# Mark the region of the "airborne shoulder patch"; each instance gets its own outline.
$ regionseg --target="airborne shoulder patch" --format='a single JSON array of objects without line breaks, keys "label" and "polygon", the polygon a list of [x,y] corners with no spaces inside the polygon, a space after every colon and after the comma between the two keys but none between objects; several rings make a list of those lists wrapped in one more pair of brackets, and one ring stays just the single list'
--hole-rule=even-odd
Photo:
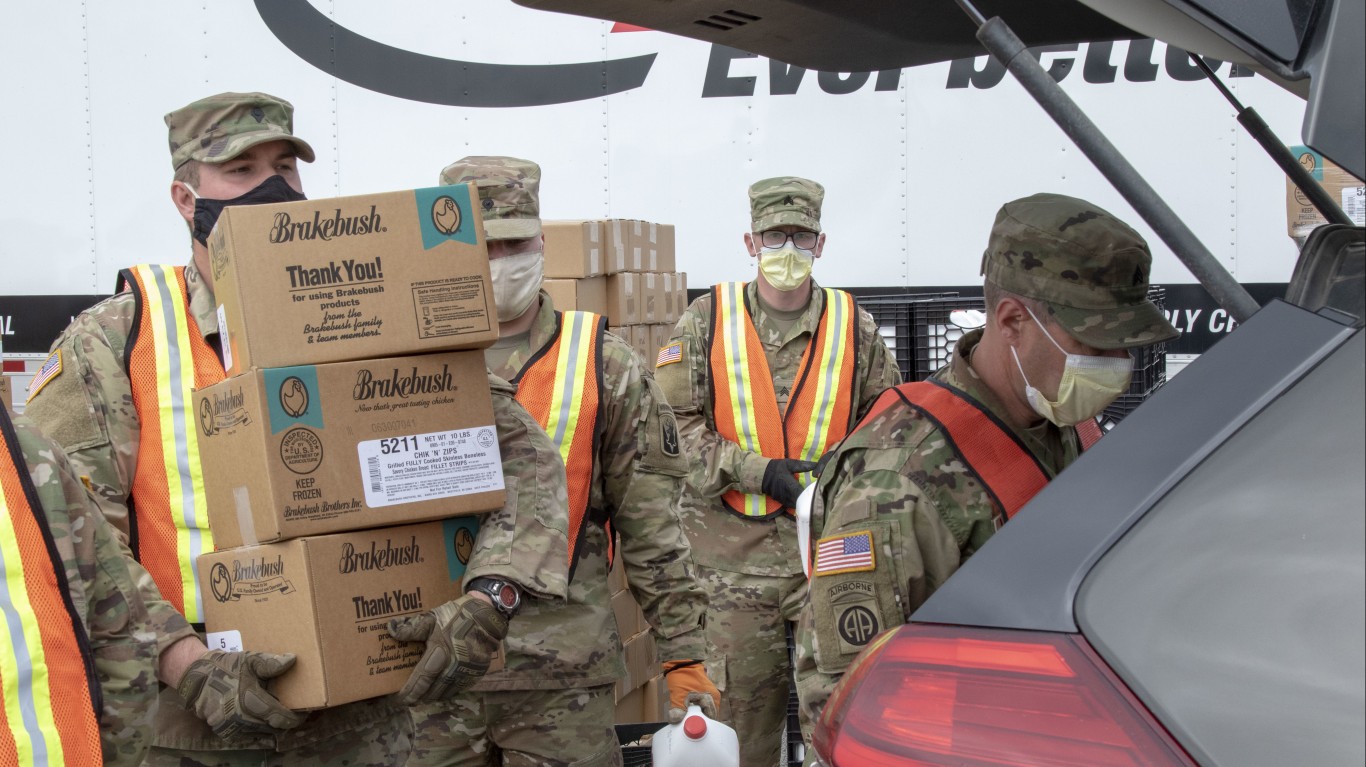
[{"label": "airborne shoulder patch", "polygon": [[816,555],[813,576],[824,576],[843,573],[871,571],[875,569],[875,558],[873,548],[873,537],[871,531],[859,531],[859,532],[819,539],[816,546]]},{"label": "airborne shoulder patch", "polygon": [[34,376],[29,387],[27,401],[31,401],[47,384],[61,374],[63,369],[63,362],[61,348],[53,352]]},{"label": "airborne shoulder patch", "polygon": [[670,364],[680,362],[682,358],[682,341],[677,341],[660,348],[656,361],[656,368]]}]

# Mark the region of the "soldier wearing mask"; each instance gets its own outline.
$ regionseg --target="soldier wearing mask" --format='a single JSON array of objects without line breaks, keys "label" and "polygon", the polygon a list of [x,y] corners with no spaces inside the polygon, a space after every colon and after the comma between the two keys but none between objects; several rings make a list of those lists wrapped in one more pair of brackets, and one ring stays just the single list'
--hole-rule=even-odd
[{"label": "soldier wearing mask", "polygon": [[[304,200],[297,162],[315,159],[311,146],[293,134],[292,104],[264,93],[223,93],[197,101],[166,115],[174,176],[169,195],[192,234],[190,264],[183,266],[138,265],[121,272],[119,293],[79,315],[58,338],[39,382],[30,388],[27,415],[66,452],[73,468],[92,490],[102,511],[147,572],[140,584],[160,649],[157,677],[166,685],[160,697],[149,764],[403,764],[410,742],[406,702],[442,698],[470,685],[486,669],[506,629],[509,611],[498,610],[487,593],[470,593],[395,628],[404,640],[426,642],[427,649],[400,696],[363,701],[306,715],[285,709],[268,691],[269,681],[292,668],[293,655],[208,650],[196,629],[202,630],[202,594],[194,562],[199,553],[214,550],[201,488],[195,428],[184,428],[191,391],[224,379],[207,239],[224,207]],[[567,499],[555,447],[512,398],[507,386],[489,377],[505,476],[518,482],[519,494],[502,510],[484,518],[468,572],[472,583],[481,575],[548,599],[564,597],[567,577],[566,530],[558,511]]]},{"label": "soldier wearing mask", "polygon": [[689,544],[678,519],[677,501],[686,469],[672,411],[630,345],[606,331],[605,318],[589,312],[557,311],[541,286],[544,262],[539,200],[540,167],[534,162],[511,157],[464,157],[441,171],[442,184],[474,182],[481,202],[501,338],[486,354],[490,370],[516,385],[518,399],[559,445],[569,484],[568,527],[572,576],[567,603],[528,598],[508,629],[505,670],[488,673],[471,691],[445,704],[414,708],[414,764],[503,765],[541,764],[619,765],[622,757],[614,729],[614,683],[624,673],[607,572],[613,558],[624,570],[630,589],[653,631],[670,696],[671,718],[680,718],[690,699],[714,714],[717,692],[703,671],[705,598],[695,581]]},{"label": "soldier wearing mask", "polygon": [[722,716],[738,731],[742,766],[769,767],[778,762],[790,693],[787,633],[806,595],[793,516],[794,503],[817,460],[839,441],[885,389],[900,382],[900,373],[875,324],[847,292],[818,287],[810,274],[826,243],[820,220],[824,189],[812,180],[779,176],[754,183],[749,190],[752,227],[743,237],[746,249],[759,265],[754,281],[719,284],[688,307],[656,361],[656,377],[677,414],[685,448],[693,463],[682,504],[684,524],[709,603],[708,638],[714,649],[707,668],[723,694]]},{"label": "soldier wearing mask", "polygon": [[1094,417],[1129,388],[1132,362],[1129,350],[1176,337],[1177,332],[1147,297],[1152,256],[1139,233],[1089,201],[1053,194],[1039,194],[1004,204],[997,215],[983,259],[986,325],[961,337],[948,364],[925,382],[905,384],[885,393],[824,466],[814,492],[811,515],[810,599],[802,614],[798,662],[798,687],[804,718],[814,722],[848,664],[881,631],[902,623],[1041,488],[1078,457],[1086,430],[1099,437]]}]

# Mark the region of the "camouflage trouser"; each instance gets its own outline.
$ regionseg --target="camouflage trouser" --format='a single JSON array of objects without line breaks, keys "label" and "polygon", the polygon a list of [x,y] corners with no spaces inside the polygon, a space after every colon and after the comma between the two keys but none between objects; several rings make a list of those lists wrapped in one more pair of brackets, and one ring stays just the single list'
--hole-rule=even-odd
[{"label": "camouflage trouser", "polygon": [[192,751],[153,747],[144,764],[150,767],[325,767],[344,764],[348,767],[400,767],[407,762],[411,746],[411,729],[409,719],[400,712],[399,715],[364,725],[343,735],[319,740],[282,751],[270,750],[236,750]]},{"label": "camouflage trouser", "polygon": [[698,580],[710,598],[706,632],[714,655],[708,659],[708,674],[722,693],[721,718],[735,728],[740,741],[740,767],[774,767],[779,763],[790,694],[791,663],[787,646],[787,625],[796,619],[806,595],[805,576],[769,577],[734,573],[697,566]]},{"label": "camouflage trouser", "polygon": [[620,767],[623,760],[613,724],[615,712],[614,685],[558,690],[525,690],[465,693],[443,703],[421,705],[410,709],[414,738],[410,767],[496,767]]}]

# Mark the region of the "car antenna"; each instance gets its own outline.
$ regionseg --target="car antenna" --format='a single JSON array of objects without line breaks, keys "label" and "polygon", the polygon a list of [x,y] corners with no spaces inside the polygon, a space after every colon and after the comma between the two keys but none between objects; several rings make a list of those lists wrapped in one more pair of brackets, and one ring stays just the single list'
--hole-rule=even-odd
[{"label": "car antenna", "polygon": [[991,55],[1004,65],[1043,109],[1171,249],[1223,309],[1238,322],[1245,321],[1260,308],[1256,302],[1127,160],[1033,57],[1027,54],[1027,47],[1000,17],[985,19],[969,0],[955,0],[978,27],[977,38]]},{"label": "car antenna", "polygon": [[1329,223],[1351,225],[1355,224],[1308,171],[1296,161],[1294,155],[1276,136],[1269,126],[1252,107],[1244,106],[1202,58],[1192,53],[1187,53],[1193,62],[1233,106],[1237,115],[1237,120],[1260,145],[1325,218]]}]

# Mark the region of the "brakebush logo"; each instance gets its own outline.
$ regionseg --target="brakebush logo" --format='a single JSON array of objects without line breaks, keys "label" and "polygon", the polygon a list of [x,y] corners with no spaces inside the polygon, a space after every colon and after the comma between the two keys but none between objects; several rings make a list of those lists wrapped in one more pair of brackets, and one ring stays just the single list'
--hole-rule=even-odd
[{"label": "brakebush logo", "polygon": [[339,562],[339,573],[350,574],[360,571],[383,571],[390,567],[416,564],[424,562],[416,536],[411,536],[409,542],[395,546],[391,539],[386,538],[382,544],[376,541],[372,541],[368,550],[358,550],[349,542],[344,544]]},{"label": "brakebush logo", "polygon": [[358,236],[387,231],[382,225],[382,217],[377,212],[376,205],[371,205],[368,214],[343,216],[340,208],[335,209],[331,217],[324,218],[322,211],[315,211],[312,220],[296,221],[286,212],[277,212],[267,238],[273,245],[289,242],[318,240],[329,241],[337,237]]},{"label": "brakebush logo", "polygon": [[455,391],[457,387],[447,365],[443,364],[440,371],[422,375],[414,365],[406,374],[401,374],[397,368],[391,370],[387,377],[378,377],[369,369],[360,369],[353,391],[353,399],[359,401],[381,398],[395,398],[406,399],[410,396],[421,394],[435,394]]},{"label": "brakebush logo", "polygon": [[231,566],[223,562],[214,563],[210,573],[210,590],[216,600],[221,603],[238,600],[243,597],[258,597],[273,593],[288,594],[296,590],[285,577],[285,568],[282,556],[278,555],[273,561],[263,557],[232,561]]},{"label": "brakebush logo", "polygon": [[478,240],[476,218],[470,213],[471,201],[468,186],[464,184],[448,185],[414,190],[414,197],[424,249],[430,249],[448,241],[454,241],[470,245],[476,244]]},{"label": "brakebush logo", "polygon": [[229,429],[251,422],[250,414],[244,407],[244,391],[239,387],[201,399],[199,407],[199,417],[202,433],[206,436],[212,436],[225,429]]}]

